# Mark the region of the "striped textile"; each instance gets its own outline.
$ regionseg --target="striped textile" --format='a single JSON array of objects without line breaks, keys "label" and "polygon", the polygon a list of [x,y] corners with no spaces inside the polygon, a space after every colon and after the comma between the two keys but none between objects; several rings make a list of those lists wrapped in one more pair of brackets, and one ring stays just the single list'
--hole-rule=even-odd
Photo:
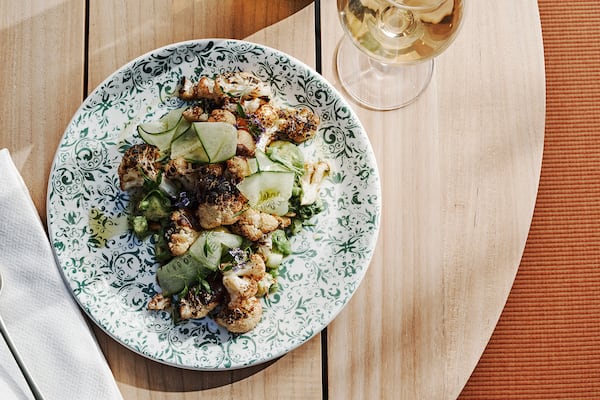
[{"label": "striped textile", "polygon": [[479,363],[461,395],[459,400],[566,399],[600,399],[600,0],[561,1],[553,0],[539,0],[546,66],[547,96],[545,143],[539,192],[532,225],[521,264],[506,306],[494,333]]}]

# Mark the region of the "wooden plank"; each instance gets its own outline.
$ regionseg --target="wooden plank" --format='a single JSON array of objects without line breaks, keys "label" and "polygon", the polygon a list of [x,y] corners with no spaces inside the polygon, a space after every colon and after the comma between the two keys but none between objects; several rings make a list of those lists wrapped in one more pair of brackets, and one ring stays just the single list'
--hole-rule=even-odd
[{"label": "wooden plank", "polygon": [[[374,112],[352,103],[368,133],[378,160],[383,186],[383,215],[378,247],[365,280],[348,306],[328,329],[329,398],[337,399],[455,399],[468,379],[493,331],[514,279],[525,244],[535,202],[542,157],[545,109],[544,64],[540,24],[536,1],[502,1],[468,1],[466,21],[458,38],[447,52],[438,58],[433,81],[422,98],[405,109],[388,112]],[[339,88],[332,57],[342,33],[336,14],[335,2],[321,1],[324,75]]]},{"label": "wooden plank", "polygon": [[24,0],[24,1],[0,1],[0,71],[2,75],[0,82],[0,119],[2,126],[0,137],[0,148],[8,148],[14,161],[31,193],[35,205],[44,221],[45,219],[46,188],[49,170],[57,147],[65,128],[82,100],[83,91],[84,10],[82,1],[72,0]]},{"label": "wooden plank", "polygon": [[321,390],[320,337],[316,337],[291,353],[273,362],[254,367],[225,372],[202,372],[175,368],[151,361],[128,350],[100,331],[96,328],[97,337],[111,367],[124,398],[140,400],[149,399],[155,400],[206,399],[215,399],[264,398],[300,400],[306,399],[313,400],[322,399]]},{"label": "wooden plank", "polygon": [[192,0],[160,1],[123,1],[113,0],[107,1],[91,0],[90,5],[90,63],[88,85],[91,91],[112,72],[134,58],[156,48],[172,43],[199,38],[222,38],[245,39],[265,28],[278,29],[274,24],[301,10],[305,11],[286,23],[285,33],[279,37],[277,31],[267,39],[263,34],[263,40],[281,45],[285,43],[290,50],[295,50],[296,45],[301,46],[300,51],[291,53],[299,58],[310,56],[315,52],[308,51],[306,56],[301,52],[307,50],[305,44],[312,44],[314,50],[314,18],[306,6],[312,2],[305,0],[290,0],[271,2],[264,0],[257,1],[213,0],[196,1]]},{"label": "wooden plank", "polygon": [[[130,60],[153,49],[170,43],[197,38],[224,37],[250,40],[282,50],[310,65],[314,65],[315,55],[314,26],[314,6],[307,1],[266,1],[240,2],[231,0],[154,2],[141,1],[115,1],[90,1],[90,16],[89,86],[90,91],[112,72]],[[259,398],[321,399],[321,348],[319,335],[291,353],[270,364],[229,372],[203,372],[184,370],[162,365],[132,353],[96,328],[97,335],[125,399],[189,399],[193,398],[214,399]]]}]

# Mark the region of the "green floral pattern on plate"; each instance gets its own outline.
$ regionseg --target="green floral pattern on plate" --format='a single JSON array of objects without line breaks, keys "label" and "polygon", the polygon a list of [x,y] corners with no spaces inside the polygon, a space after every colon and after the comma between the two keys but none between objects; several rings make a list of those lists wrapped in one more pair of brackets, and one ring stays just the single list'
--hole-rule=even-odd
[{"label": "green floral pattern on plate", "polygon": [[[84,101],[67,128],[58,148],[49,179],[47,204],[50,239],[60,268],[77,301],[92,320],[123,345],[148,358],[183,368],[206,370],[234,369],[271,360],[297,347],[321,331],[347,303],[367,270],[377,239],[381,207],[380,181],[370,143],[359,121],[349,106],[326,80],[296,59],[271,48],[237,40],[197,40],[169,45],[146,54],[124,66],[109,77]],[[314,224],[293,239],[294,252],[282,265],[278,292],[262,300],[265,305],[262,321],[252,332],[239,335],[231,334],[207,318],[173,325],[169,312],[146,311],[146,304],[160,289],[156,283],[152,243],[136,239],[127,229],[129,196],[119,189],[117,170],[124,151],[133,144],[141,142],[135,128],[141,122],[155,118],[184,103],[175,95],[183,75],[194,80],[201,76],[241,70],[252,72],[271,85],[277,96],[289,105],[308,107],[320,116],[322,122],[317,136],[302,148],[308,158],[329,160],[333,170],[321,190],[326,209],[314,219]]]}]

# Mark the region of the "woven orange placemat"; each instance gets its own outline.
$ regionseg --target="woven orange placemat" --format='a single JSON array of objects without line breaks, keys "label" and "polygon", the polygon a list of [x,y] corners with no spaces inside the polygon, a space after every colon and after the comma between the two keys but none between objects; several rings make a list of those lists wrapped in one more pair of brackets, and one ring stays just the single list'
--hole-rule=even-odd
[{"label": "woven orange placemat", "polygon": [[561,1],[539,0],[545,56],[547,91],[546,98],[547,104],[544,152],[538,196],[531,228],[522,261],[507,303],[494,333],[480,361],[459,399],[503,399],[600,399],[600,0]]}]

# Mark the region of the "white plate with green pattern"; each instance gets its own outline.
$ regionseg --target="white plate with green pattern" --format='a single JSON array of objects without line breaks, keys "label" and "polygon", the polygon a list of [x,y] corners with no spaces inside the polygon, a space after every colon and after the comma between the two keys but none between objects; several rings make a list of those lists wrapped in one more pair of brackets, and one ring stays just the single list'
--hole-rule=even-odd
[{"label": "white plate with green pattern", "polygon": [[[346,102],[326,80],[301,62],[274,49],[247,42],[231,40],[196,40],[169,45],[146,54],[125,65],[100,84],[83,103],[68,126],[57,150],[49,180],[47,200],[47,216],[50,238],[60,268],[75,298],[90,318],[117,341],[143,356],[173,366],[201,370],[223,370],[239,368],[272,360],[301,345],[326,327],[350,299],[366,272],[376,243],[381,209],[380,181],[371,145],[358,119]],[[250,71],[269,84],[280,99],[292,106],[306,106],[321,117],[318,135],[302,148],[310,156],[327,159],[333,170],[321,190],[325,210],[314,219],[314,224],[292,239],[294,253],[282,264],[278,292],[263,299],[264,315],[258,326],[247,334],[231,334],[208,318],[173,324],[169,312],[146,311],[147,302],[160,290],[155,279],[157,265],[152,258],[152,243],[139,240],[127,230],[129,194],[120,191],[117,169],[126,147],[141,142],[134,127],[182,104],[175,94],[181,77],[211,76],[229,71]]]}]

